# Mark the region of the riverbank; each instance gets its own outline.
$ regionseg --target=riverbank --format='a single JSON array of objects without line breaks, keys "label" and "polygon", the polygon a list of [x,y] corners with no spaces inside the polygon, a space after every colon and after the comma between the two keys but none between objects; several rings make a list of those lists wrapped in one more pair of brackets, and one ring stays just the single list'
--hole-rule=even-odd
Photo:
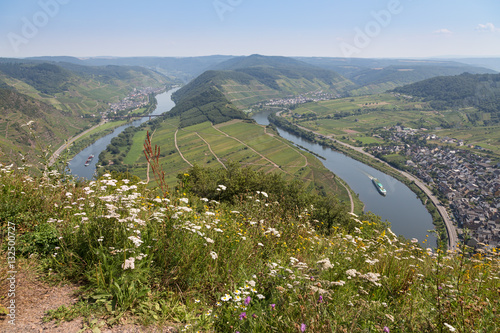
[{"label": "riverbank", "polygon": [[320,134],[306,128],[293,124],[277,114],[269,116],[269,120],[277,126],[289,131],[293,134],[320,145],[324,147],[328,147],[382,172],[393,177],[401,182],[405,185],[418,196],[431,216],[436,230],[438,231],[442,243],[446,242],[449,248],[455,248],[458,241],[457,232],[446,210],[428,188],[425,184],[415,177],[403,171],[394,168],[385,162],[376,158],[359,147],[355,147]]},{"label": "riverbank", "polygon": [[[53,153],[49,159],[48,166],[52,166],[61,155],[65,151],[73,144],[73,148],[74,152],[64,156],[68,161],[81,151],[94,143],[101,138],[113,132],[116,128],[133,122],[133,119],[113,121],[103,118],[100,123],[70,138]],[[167,90],[163,90],[155,94],[153,93],[149,94],[149,99],[148,104],[143,107],[130,111],[130,114],[136,115],[147,115],[155,110],[157,106],[157,102],[156,95],[163,93]],[[102,128],[107,124],[106,128]]]}]

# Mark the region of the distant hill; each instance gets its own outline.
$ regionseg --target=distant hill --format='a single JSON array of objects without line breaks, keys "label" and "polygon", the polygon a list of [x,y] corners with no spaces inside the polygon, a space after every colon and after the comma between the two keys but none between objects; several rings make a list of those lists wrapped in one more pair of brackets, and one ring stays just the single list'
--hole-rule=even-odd
[{"label": "distant hill", "polygon": [[283,57],[272,57],[257,55],[253,55],[246,57],[236,57],[213,67],[213,70],[204,73],[178,92],[179,94],[191,90],[193,86],[199,86],[205,84],[209,84],[215,87],[225,95],[229,101],[242,108],[260,102],[274,98],[280,98],[318,91],[334,95],[342,95],[355,86],[351,81],[332,71],[319,68],[291,58]]},{"label": "distant hill", "polygon": [[80,115],[87,114],[96,114],[106,109],[108,104],[112,102],[118,102],[136,88],[147,87],[153,87],[160,88],[172,82],[161,74],[141,67],[111,66],[100,67],[79,65],[70,63],[51,63],[30,60],[22,62],[18,61],[10,62],[10,59],[0,59],[0,86],[9,87],[19,92],[41,100],[52,105],[56,108]]},{"label": "distant hill", "polygon": [[441,109],[472,106],[477,108],[481,111],[486,112],[491,114],[491,123],[496,123],[500,122],[500,74],[473,74],[465,73],[460,75],[436,77],[401,87],[395,88],[394,92],[422,98],[426,101],[429,101],[431,106],[437,109]]},{"label": "distant hill", "polygon": [[[207,70],[233,70],[261,66],[264,58],[267,66],[280,68],[284,65],[298,69],[308,63],[310,70],[326,69],[336,72],[356,84],[359,87],[351,87],[351,94],[357,95],[382,92],[400,86],[436,76],[449,75],[456,75],[466,72],[474,74],[492,74],[500,70],[500,58],[440,59],[384,59],[362,58],[310,57],[267,57],[256,55],[239,57],[227,55],[214,55],[210,56],[190,57],[100,57],[80,58],[64,56],[52,57],[35,57],[23,59],[23,61],[38,61],[60,63],[69,63],[90,66],[106,66],[110,65],[125,66],[139,66],[154,70],[167,76],[172,80],[178,79],[185,83],[190,81]],[[295,61],[299,61],[300,65]]]},{"label": "distant hill", "polygon": [[335,71],[346,77],[359,86],[350,92],[355,95],[378,93],[400,86],[420,81],[426,79],[438,76],[453,75],[457,75],[467,72],[473,74],[490,74],[497,73],[493,70],[488,68],[475,66],[454,61],[442,60],[436,60],[388,59],[339,58],[326,58],[302,57],[297,59],[316,66]]},{"label": "distant hill", "polygon": [[455,61],[471,65],[476,66],[484,67],[487,68],[500,72],[500,57],[493,58],[491,57],[487,57],[483,58],[457,58],[453,60]]},{"label": "distant hill", "polygon": [[287,57],[269,57],[257,55],[245,57],[236,57],[214,66],[214,70],[208,70],[177,91],[173,96],[176,105],[167,116],[181,116],[180,128],[208,121],[219,123],[234,119],[247,119],[246,115],[235,107],[235,105],[241,108],[269,99],[296,95],[313,91],[324,91],[325,93],[342,94],[346,92],[348,88],[354,86],[351,82],[335,72],[322,69]]},{"label": "distant hill", "polygon": [[213,66],[232,58],[234,56],[216,55],[211,56],[189,57],[102,57],[80,58],[63,56],[57,57],[40,57],[26,58],[30,60],[72,63],[73,64],[91,66],[106,66],[110,65],[121,66],[138,66],[154,70],[167,76],[173,80],[178,79],[184,82],[188,82]]}]

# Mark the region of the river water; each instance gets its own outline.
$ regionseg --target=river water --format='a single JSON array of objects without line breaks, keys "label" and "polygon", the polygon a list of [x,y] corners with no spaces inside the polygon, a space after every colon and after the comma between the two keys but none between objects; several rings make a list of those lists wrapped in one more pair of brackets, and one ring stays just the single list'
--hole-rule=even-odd
[{"label": "river water", "polygon": [[[436,247],[436,237],[427,231],[434,229],[432,218],[418,197],[404,184],[392,177],[332,149],[323,147],[318,144],[312,143],[278,128],[279,133],[282,137],[319,155],[323,156],[325,160],[320,159],[325,167],[347,182],[365,205],[365,211],[370,211],[391,223],[391,230],[395,233],[403,236],[409,239],[416,238],[421,242],[428,236],[427,246]],[[264,125],[270,124],[267,118],[270,112],[262,112],[253,116],[257,123]],[[383,185],[387,192],[387,196],[382,196],[377,190],[371,181],[373,177],[377,178]]]},{"label": "river water", "polygon": [[[148,116],[143,118],[140,118],[117,128],[111,133],[97,140],[96,142],[84,149],[73,158],[69,163],[69,167],[71,174],[81,178],[92,179],[95,173],[99,155],[110,143],[113,138],[117,136],[130,126],[137,126],[149,120]],[[175,88],[166,92],[156,95],[157,105],[156,109],[150,114],[154,115],[158,115],[171,110],[175,105],[171,98],[172,93],[173,93],[180,88]],[[91,154],[95,156],[89,165],[85,167],[85,163]]]},{"label": "river water", "polygon": [[[427,231],[433,229],[432,218],[416,195],[401,182],[373,168],[335,151],[304,140],[283,130],[279,129],[280,135],[286,139],[326,158],[321,161],[327,168],[347,182],[365,204],[365,211],[370,211],[391,223],[391,229],[397,234],[403,235],[407,238],[416,238],[421,242],[429,234],[427,246],[436,247],[436,238]],[[117,128],[112,133],[101,138],[75,156],[69,163],[70,172],[74,175],[81,178],[90,179],[94,177],[99,154],[108,146],[112,139],[118,135],[129,126],[138,126],[150,118],[141,118],[132,122]],[[176,105],[171,99],[171,94],[179,88],[176,88],[156,96],[157,102],[157,108],[151,113],[157,115],[169,111]],[[380,195],[371,181],[371,177],[378,178],[387,190],[387,196]],[[257,123],[264,125],[270,124],[267,118],[269,113],[263,112],[253,116]],[[84,165],[87,159],[91,154],[96,155],[88,167]]]}]

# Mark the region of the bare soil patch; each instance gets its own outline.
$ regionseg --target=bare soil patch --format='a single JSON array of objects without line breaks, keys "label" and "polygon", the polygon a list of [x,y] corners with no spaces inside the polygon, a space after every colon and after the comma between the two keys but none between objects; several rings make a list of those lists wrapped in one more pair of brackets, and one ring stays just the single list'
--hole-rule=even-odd
[{"label": "bare soil patch", "polygon": [[[86,328],[83,318],[77,318],[69,322],[64,321],[59,323],[53,321],[44,323],[43,319],[47,311],[56,309],[62,306],[69,307],[77,302],[79,294],[79,289],[77,285],[63,284],[52,286],[42,281],[38,278],[34,267],[20,268],[16,274],[15,302],[16,306],[15,319],[15,325],[9,323],[10,317],[3,315],[0,316],[0,333],[30,333],[41,332],[56,333],[91,332],[91,330]],[[111,333],[126,332],[130,333],[141,332],[169,333],[178,332],[176,328],[170,326],[158,327],[146,327],[139,325],[126,323],[109,328],[103,322],[99,328],[102,333]],[[5,277],[6,272],[2,270],[2,280],[0,284],[0,303],[4,308],[10,300],[6,297],[8,290],[7,281]]]}]

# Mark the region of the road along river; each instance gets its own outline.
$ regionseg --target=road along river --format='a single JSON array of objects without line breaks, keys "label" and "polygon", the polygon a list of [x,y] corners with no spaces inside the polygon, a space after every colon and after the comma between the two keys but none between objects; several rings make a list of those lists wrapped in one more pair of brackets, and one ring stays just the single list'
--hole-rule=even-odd
[{"label": "road along river", "polygon": [[[113,138],[117,136],[127,128],[131,126],[137,126],[149,120],[149,117],[144,117],[119,127],[114,130],[113,133],[107,135],[97,140],[96,142],[84,149],[73,158],[69,163],[69,167],[71,174],[81,178],[92,179],[95,173],[99,155],[110,143]],[[172,109],[175,105],[171,98],[172,93],[180,88],[175,88],[166,92],[156,95],[157,105],[156,109],[150,115],[159,115]],[[90,155],[94,155],[94,158],[90,162],[88,166],[85,166],[86,162]]]},{"label": "road along river", "polygon": [[[427,239],[425,246],[436,247],[436,236],[428,231],[434,229],[432,218],[418,197],[405,185],[396,179],[332,149],[323,147],[318,144],[312,143],[280,129],[279,134],[286,139],[311,151],[325,158],[322,162],[326,167],[345,181],[358,195],[365,205],[365,211],[370,211],[391,223],[392,231],[409,239],[416,238],[421,242]],[[257,123],[268,126],[269,122],[267,119],[269,112],[263,112],[253,116]],[[387,191],[386,197],[380,194],[372,183],[371,178],[377,178],[383,185]]]},{"label": "road along river", "polygon": [[[427,246],[436,247],[436,237],[427,231],[433,229],[432,218],[416,195],[403,184],[394,178],[338,152],[304,140],[285,131],[279,130],[281,136],[327,159],[321,161],[330,170],[347,182],[365,204],[365,211],[370,211],[380,216],[391,223],[391,229],[396,233],[410,239],[415,237],[421,242],[427,238]],[[120,127],[112,133],[98,140],[75,156],[69,163],[70,172],[79,177],[90,179],[94,176],[98,157],[101,151],[105,149],[114,137],[118,135],[129,126],[138,126],[150,118],[142,118]],[[172,94],[176,89],[157,95],[157,107],[152,114],[161,114],[169,111],[176,105],[171,99]],[[387,191],[387,196],[382,196],[371,182],[372,177],[379,179]],[[264,125],[270,124],[267,119],[268,113],[261,113],[254,116],[257,123]],[[95,156],[87,167],[85,163],[90,155]]]}]

